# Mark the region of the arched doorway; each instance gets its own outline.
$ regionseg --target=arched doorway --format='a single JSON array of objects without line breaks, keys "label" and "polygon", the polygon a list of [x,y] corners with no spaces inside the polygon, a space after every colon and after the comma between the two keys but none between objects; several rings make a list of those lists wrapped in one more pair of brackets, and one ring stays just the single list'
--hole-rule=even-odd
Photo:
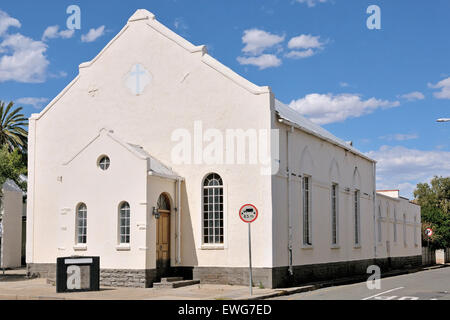
[{"label": "arched doorway", "polygon": [[170,267],[170,211],[171,213],[170,200],[166,194],[163,193],[159,196],[157,204],[157,208],[159,215],[159,219],[157,219],[156,234],[156,265],[157,269],[158,277],[164,277],[169,275]]}]

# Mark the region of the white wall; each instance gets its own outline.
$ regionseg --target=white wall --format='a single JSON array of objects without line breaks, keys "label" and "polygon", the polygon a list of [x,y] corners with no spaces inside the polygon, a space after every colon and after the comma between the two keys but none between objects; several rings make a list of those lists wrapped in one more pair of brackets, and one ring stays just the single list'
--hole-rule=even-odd
[{"label": "white wall", "polygon": [[[294,129],[290,135],[289,158],[289,165],[291,172],[298,176],[291,176],[291,209],[293,232],[292,244],[293,248],[293,265],[300,265],[355,260],[370,259],[374,256],[373,235],[373,194],[374,190],[373,167],[371,162],[361,157],[351,153],[298,129]],[[288,180],[285,171],[287,167],[287,132],[291,127],[279,123],[274,116],[273,126],[280,130],[280,174],[273,177],[274,219],[274,248],[275,252],[274,261],[275,266],[288,266],[288,215],[287,200]],[[302,190],[300,177],[306,174],[312,177],[312,247],[303,247]],[[338,246],[333,246],[331,238],[331,189],[332,183],[339,183],[338,212],[338,233],[339,241]],[[361,246],[354,246],[354,239],[353,191],[360,189],[360,208]]]},{"label": "white wall", "polygon": [[[230,128],[270,128],[270,90],[252,84],[232,72],[199,49],[151,19],[130,22],[118,37],[91,63],[82,65],[79,76],[44,110],[30,120],[29,191],[28,216],[29,214],[27,261],[37,263],[54,263],[56,255],[59,203],[65,197],[56,178],[60,174],[58,170],[66,159],[77,151],[103,127],[113,129],[117,135],[126,141],[140,145],[147,151],[186,179],[182,192],[182,218],[183,228],[188,230],[181,235],[192,241],[195,252],[188,246],[182,251],[183,265],[191,265],[194,261],[201,265],[228,266],[247,266],[247,251],[242,249],[241,243],[247,241],[247,226],[238,218],[238,209],[245,203],[253,203],[260,209],[260,216],[253,226],[254,243],[258,243],[254,250],[254,267],[272,266],[272,246],[270,176],[262,176],[258,165],[236,166],[232,165],[172,164],[171,150],[175,143],[171,141],[171,135],[175,129],[185,128],[192,133],[195,120],[203,121],[204,129],[215,128],[223,132]],[[203,249],[201,239],[201,182],[209,172],[216,172],[221,175],[226,187],[226,230],[229,241],[221,248],[213,250]],[[124,84],[124,79],[136,63],[143,65],[152,75],[153,81],[140,96],[133,95]],[[92,88],[98,89],[92,94]]]},{"label": "white wall", "polygon": [[[421,255],[421,219],[420,206],[412,203],[408,200],[400,197],[393,197],[381,193],[377,193],[376,219],[377,245],[377,252],[379,257],[396,257]],[[378,230],[378,223],[379,219],[381,224],[381,239]],[[394,232],[395,225],[397,229],[397,239],[395,239]],[[378,215],[381,207],[381,220]],[[406,224],[404,218],[404,214],[406,218]],[[414,235],[416,232],[416,238]]]},{"label": "white wall", "polygon": [[3,250],[2,254],[1,267],[8,268],[21,267],[22,230],[22,225],[23,199],[21,190],[10,190],[6,188],[3,188],[2,206],[3,208],[3,219],[2,223],[3,227],[2,248]]},{"label": "white wall", "polygon": [[[71,160],[73,155],[67,158],[68,163],[61,168],[59,172],[62,179],[56,190],[59,197],[54,205],[59,209],[53,213],[57,228],[55,243],[37,242],[35,248],[42,254],[46,254],[52,259],[56,256],[82,255],[87,256],[100,256],[101,268],[126,268],[145,269],[146,230],[141,227],[147,224],[147,199],[146,195],[147,173],[147,160],[140,159],[109,136],[104,129],[97,138]],[[118,225],[119,205],[126,200],[130,206],[130,246],[119,246],[118,233]],[[87,245],[76,245],[76,208],[81,202],[87,205]],[[110,167],[104,171],[97,166],[98,160],[103,155],[107,155],[111,162]]]}]

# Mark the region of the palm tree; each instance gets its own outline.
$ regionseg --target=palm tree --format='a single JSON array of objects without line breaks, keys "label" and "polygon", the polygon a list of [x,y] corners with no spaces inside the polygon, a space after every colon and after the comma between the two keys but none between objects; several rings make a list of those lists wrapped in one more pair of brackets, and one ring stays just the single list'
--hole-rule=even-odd
[{"label": "palm tree", "polygon": [[21,113],[22,107],[11,109],[15,103],[11,102],[5,107],[5,102],[0,101],[0,146],[6,144],[11,152],[12,151],[17,148],[21,151],[26,152],[27,148],[27,139],[28,133],[23,127],[27,126],[27,118]]}]

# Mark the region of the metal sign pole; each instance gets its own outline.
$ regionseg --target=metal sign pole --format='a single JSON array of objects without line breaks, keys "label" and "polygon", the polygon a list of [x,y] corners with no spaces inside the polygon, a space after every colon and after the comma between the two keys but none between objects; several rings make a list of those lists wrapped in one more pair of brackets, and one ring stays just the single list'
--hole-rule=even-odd
[{"label": "metal sign pole", "polygon": [[249,286],[250,284],[250,296],[252,296],[252,287],[253,283],[252,276],[252,267],[251,250],[251,223],[248,223],[248,228],[249,252],[249,277],[250,281]]}]

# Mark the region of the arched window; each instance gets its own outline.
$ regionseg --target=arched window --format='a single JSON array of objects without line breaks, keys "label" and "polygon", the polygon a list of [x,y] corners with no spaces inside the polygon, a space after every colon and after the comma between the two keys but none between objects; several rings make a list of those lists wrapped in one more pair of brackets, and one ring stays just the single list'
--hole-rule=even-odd
[{"label": "arched window", "polygon": [[382,217],[381,208],[381,204],[379,204],[378,209],[378,219],[377,223],[378,227],[378,242],[382,242],[382,228],[381,221]]},{"label": "arched window", "polygon": [[404,246],[407,246],[407,242],[406,227],[406,214],[403,214],[403,238]]},{"label": "arched window", "polygon": [[166,212],[170,212],[170,202],[167,196],[163,193],[159,196],[157,203],[157,206],[158,210],[164,211]]},{"label": "arched window", "polygon": [[221,177],[215,173],[210,173],[205,179],[203,185],[203,243],[208,244],[223,244],[224,242],[223,206],[223,183]]},{"label": "arched window", "polygon": [[354,192],[354,197],[353,198],[354,203],[353,207],[354,219],[354,242],[355,246],[360,246],[360,218],[360,191],[356,189]]},{"label": "arched window", "polygon": [[397,243],[397,214],[395,206],[394,208],[394,222],[393,226],[394,230],[394,242]]},{"label": "arched window", "polygon": [[84,203],[80,203],[77,207],[76,214],[76,234],[77,244],[86,244],[87,242],[87,207]]},{"label": "arched window", "polygon": [[128,202],[124,202],[120,204],[119,211],[119,243],[122,244],[129,244],[130,242],[130,206]]},{"label": "arched window", "polygon": [[418,217],[414,216],[414,245],[417,246],[418,244],[417,237],[418,239],[417,234],[417,218]]}]

